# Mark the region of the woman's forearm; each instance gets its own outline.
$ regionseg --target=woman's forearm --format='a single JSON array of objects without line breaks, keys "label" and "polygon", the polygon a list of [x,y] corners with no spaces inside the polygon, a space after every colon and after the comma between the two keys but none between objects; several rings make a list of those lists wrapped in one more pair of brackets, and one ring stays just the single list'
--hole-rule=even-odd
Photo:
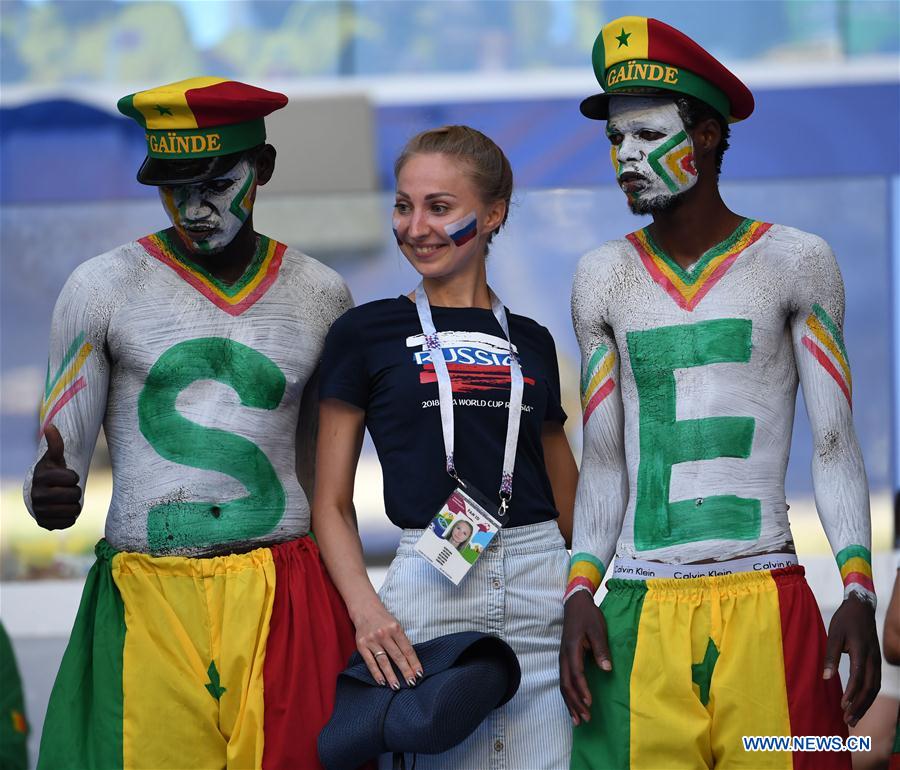
[{"label": "woman's forearm", "polygon": [[361,608],[379,599],[369,579],[365,564],[362,546],[352,505],[348,506],[346,511],[341,510],[342,506],[333,503],[313,506],[313,528],[323,560],[334,583],[347,606],[351,619],[355,624]]}]

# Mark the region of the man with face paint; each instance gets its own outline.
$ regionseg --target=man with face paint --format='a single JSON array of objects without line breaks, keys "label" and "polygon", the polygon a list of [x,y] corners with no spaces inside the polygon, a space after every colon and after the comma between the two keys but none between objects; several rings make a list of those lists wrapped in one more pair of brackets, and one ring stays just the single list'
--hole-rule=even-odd
[{"label": "man with face paint", "polygon": [[43,392],[38,455],[25,483],[25,502],[38,523],[49,530],[70,527],[80,514],[89,464],[100,427],[104,428],[113,464],[113,494],[95,564],[87,580],[77,620],[56,681],[44,723],[39,768],[319,767],[315,740],[331,711],[336,677],[354,648],[353,627],[308,535],[317,407],[314,376],[329,325],[353,304],[343,280],[328,267],[253,230],[255,194],[273,175],[276,152],[266,141],[264,117],[288,102],[283,94],[208,76],[127,95],[118,108],[144,128],[149,149],[137,180],[157,187],[172,226],[83,263],[66,282],[54,311],[46,387]]},{"label": "man with face paint", "polygon": [[[751,752],[742,736],[841,736],[864,715],[880,687],[880,659],[874,621],[868,493],[862,458],[852,425],[850,369],[841,331],[844,311],[843,283],[833,254],[824,240],[792,228],[739,216],[728,209],[718,191],[718,176],[732,123],[752,113],[753,95],[733,74],[687,36],[653,18],[623,17],[604,26],[594,46],[594,69],[605,93],[586,98],[580,109],[589,118],[605,120],[615,175],[633,213],[652,215],[653,224],[583,256],[573,282],[573,321],[581,348],[584,439],[561,654],[561,688],[575,726],[572,768],[743,767],[850,768],[847,751]],[[796,557],[785,502],[784,483],[798,383],[802,386],[815,442],[812,472],[818,510],[844,582],[844,600],[826,632]],[[613,578],[599,611],[592,599],[614,554]],[[850,678],[842,694],[836,667],[843,651],[850,654]]]}]

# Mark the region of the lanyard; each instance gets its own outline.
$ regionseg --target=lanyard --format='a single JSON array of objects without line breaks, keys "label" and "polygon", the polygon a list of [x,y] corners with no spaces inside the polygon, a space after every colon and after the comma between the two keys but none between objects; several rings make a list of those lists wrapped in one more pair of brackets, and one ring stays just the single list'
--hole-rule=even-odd
[{"label": "lanyard", "polygon": [[[448,474],[461,483],[454,464],[454,419],[451,381],[438,334],[434,326],[430,306],[421,281],[416,290],[416,308],[438,384],[439,404],[446,458],[446,467]],[[490,291],[492,311],[508,342],[511,388],[509,406],[509,412],[500,489],[501,512],[505,513],[512,494],[512,481],[520,426],[523,391],[523,377],[519,360],[513,350],[505,308],[497,296]]]}]

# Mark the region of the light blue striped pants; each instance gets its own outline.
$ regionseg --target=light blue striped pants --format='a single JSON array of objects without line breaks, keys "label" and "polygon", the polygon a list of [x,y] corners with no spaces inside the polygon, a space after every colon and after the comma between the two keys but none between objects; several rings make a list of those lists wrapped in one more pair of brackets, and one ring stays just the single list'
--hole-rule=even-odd
[{"label": "light blue striped pants", "polygon": [[[417,755],[415,770],[565,770],[569,765],[572,735],[572,724],[560,694],[558,660],[563,618],[563,598],[568,567],[568,555],[555,521],[502,530],[457,587],[412,549],[424,530],[406,529],[379,595],[388,610],[398,619],[413,644],[449,633],[472,630],[491,633],[505,640],[517,652],[523,676],[517,693],[509,703],[491,713],[476,732],[452,750],[439,755]],[[381,768],[391,768],[390,756],[381,757]]]}]

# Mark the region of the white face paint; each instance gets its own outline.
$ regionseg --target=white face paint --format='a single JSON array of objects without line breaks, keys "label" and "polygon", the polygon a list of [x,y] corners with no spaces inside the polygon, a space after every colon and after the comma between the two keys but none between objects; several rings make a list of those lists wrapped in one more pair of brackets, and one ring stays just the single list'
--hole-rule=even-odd
[{"label": "white face paint", "polygon": [[233,240],[250,215],[255,199],[257,185],[255,165],[246,158],[238,162],[231,170],[219,177],[199,183],[174,186],[160,186],[159,191],[165,210],[182,241],[189,250],[200,253],[214,253],[222,250]]},{"label": "white face paint", "polygon": [[619,185],[626,194],[632,211],[639,214],[651,213],[666,207],[681,194],[692,188],[698,179],[693,157],[693,143],[673,101],[667,99],[634,97],[618,97],[610,100],[607,133],[611,143],[611,158]]}]

